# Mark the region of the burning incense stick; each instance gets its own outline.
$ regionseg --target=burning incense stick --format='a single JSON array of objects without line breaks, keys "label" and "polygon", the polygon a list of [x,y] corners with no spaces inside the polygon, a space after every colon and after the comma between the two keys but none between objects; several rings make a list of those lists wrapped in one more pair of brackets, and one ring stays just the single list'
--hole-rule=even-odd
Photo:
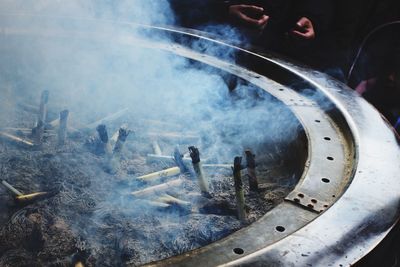
[{"label": "burning incense stick", "polygon": [[52,197],[53,196],[58,192],[54,191],[52,192],[37,192],[29,194],[23,195],[19,195],[15,197],[15,201],[19,204],[28,204],[37,201]]},{"label": "burning incense stick", "polygon": [[113,173],[114,171],[115,173],[118,168],[120,163],[122,150],[125,142],[130,132],[126,127],[121,127],[118,133],[118,137],[113,150],[113,153],[109,160],[109,171]]},{"label": "burning incense stick", "polygon": [[58,144],[60,145],[64,145],[65,143],[66,136],[67,132],[67,124],[69,112],[68,110],[65,110],[60,112],[60,123],[58,133]]},{"label": "burning incense stick", "polygon": [[160,147],[157,141],[155,139],[152,143],[153,151],[154,149],[154,154],[160,156],[162,155],[162,152]]},{"label": "burning incense stick", "polygon": [[144,181],[152,181],[163,178],[175,176],[180,174],[181,172],[180,168],[178,167],[174,167],[170,168],[160,171],[145,175],[138,177],[137,178]]},{"label": "burning incense stick", "polygon": [[42,121],[44,125],[47,115],[47,106],[49,98],[49,92],[48,90],[44,90],[41,95],[41,97],[39,109],[39,116],[38,121]]},{"label": "burning incense stick", "polygon": [[105,155],[110,155],[111,153],[111,147],[109,143],[108,134],[106,126],[103,124],[99,125],[98,125],[96,129],[98,133],[101,143],[101,152],[107,154]]},{"label": "burning incense stick", "polygon": [[170,204],[158,201],[149,201],[151,200],[145,202],[145,203],[153,207],[154,208],[161,208],[159,209],[169,208],[171,205]]},{"label": "burning incense stick", "polygon": [[183,180],[181,179],[177,179],[162,184],[146,188],[142,190],[136,191],[131,193],[132,196],[137,197],[142,197],[157,193],[157,192],[164,191],[165,191],[169,189],[174,189],[181,185],[183,182]]},{"label": "burning incense stick", "polygon": [[121,152],[124,144],[127,138],[130,133],[130,129],[129,131],[126,127],[121,127],[119,130],[118,138],[114,147],[113,153],[115,154],[113,155],[119,155]]},{"label": "burning incense stick", "polygon": [[15,195],[17,196],[21,196],[24,194],[22,193],[15,188],[4,180],[1,180],[1,182],[3,185],[4,186]]},{"label": "burning incense stick", "polygon": [[43,140],[44,128],[44,123],[42,121],[38,121],[37,126],[32,129],[32,137],[36,145],[41,145]]},{"label": "burning incense stick", "polygon": [[[110,139],[110,143],[113,144],[115,144],[117,142],[119,134],[119,128],[118,130],[114,132],[114,133]],[[123,123],[125,124],[122,124],[120,128],[128,128],[128,124],[127,123]]]},{"label": "burning incense stick", "polygon": [[4,132],[0,132],[0,137],[9,141],[26,146],[31,147],[35,146],[34,145],[34,143],[30,141],[23,139],[8,133]]},{"label": "burning incense stick", "polygon": [[246,150],[245,152],[247,165],[247,174],[249,183],[249,187],[251,191],[258,192],[258,183],[256,175],[256,167],[255,156],[250,150]]},{"label": "burning incense stick", "polygon": [[190,157],[192,158],[192,162],[196,177],[197,177],[198,182],[200,189],[203,194],[209,194],[209,187],[208,180],[205,178],[204,173],[200,159],[200,154],[199,150],[196,147],[192,146],[188,148],[190,153]]},{"label": "burning incense stick", "polygon": [[179,147],[175,147],[173,161],[177,166],[178,167],[173,167],[168,169],[156,172],[146,175],[138,177],[138,179],[150,181],[150,180],[154,180],[166,177],[169,177],[188,172],[188,169],[185,162],[183,161],[183,157],[179,151]]},{"label": "burning incense stick", "polygon": [[39,108],[38,119],[36,127],[32,129],[32,133],[35,143],[39,145],[42,143],[43,136],[44,132],[44,128],[47,115],[47,107],[49,96],[49,91],[45,90],[44,90],[41,95],[40,105]]},{"label": "burning incense stick", "polygon": [[241,170],[242,166],[241,165],[242,157],[235,157],[234,162],[233,174],[234,180],[235,191],[237,206],[238,218],[242,223],[246,222],[246,217],[247,217],[245,209],[245,201],[244,196],[243,185],[241,177]]},{"label": "burning incense stick", "polygon": [[191,204],[190,202],[179,199],[168,194],[165,194],[163,195],[157,199],[157,201],[162,202],[169,204],[173,204],[187,207],[190,206],[191,206]]}]

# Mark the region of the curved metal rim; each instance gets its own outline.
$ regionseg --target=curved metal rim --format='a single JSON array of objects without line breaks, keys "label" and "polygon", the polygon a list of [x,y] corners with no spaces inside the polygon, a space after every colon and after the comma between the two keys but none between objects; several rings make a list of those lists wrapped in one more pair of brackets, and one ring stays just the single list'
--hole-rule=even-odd
[{"label": "curved metal rim", "polygon": [[[290,265],[306,266],[307,264],[324,266],[333,265],[349,265],[359,260],[382,240],[397,221],[399,217],[400,184],[398,180],[400,153],[398,140],[396,136],[378,112],[346,86],[321,73],[311,72],[307,69],[290,65],[277,59],[268,58],[243,49],[191,33],[168,28],[144,26],[149,31],[162,31],[177,35],[204,41],[211,44],[231,49],[238,53],[244,54],[255,60],[260,60],[279,67],[311,85],[333,103],[345,120],[351,132],[356,156],[351,183],[340,199],[338,199],[332,207],[302,228],[282,239],[253,253],[235,259],[227,258],[224,265],[248,265],[256,263],[265,263],[285,266]],[[196,260],[203,251],[197,250],[163,261],[159,264],[177,264],[181,265],[202,264]],[[232,62],[217,59],[219,63],[229,66]],[[204,265],[212,265],[213,261],[206,261]],[[250,75],[247,79],[251,80],[255,77]],[[132,24],[133,28],[139,25]],[[248,69],[250,66],[241,66]]]},{"label": "curved metal rim", "polygon": [[[241,52],[277,65],[290,72],[312,85],[331,101],[344,117],[354,139],[355,159],[352,181],[348,188],[341,197],[332,207],[319,217],[296,232],[272,245],[253,253],[223,264],[227,266],[260,264],[264,263],[282,266],[325,266],[336,265],[340,266],[351,265],[359,260],[376,246],[387,234],[399,219],[400,211],[400,188],[399,175],[400,167],[398,163],[400,159],[399,141],[392,129],[372,106],[345,85],[324,74],[299,67],[287,65],[286,63],[259,55],[253,52],[218,41],[206,38],[207,41],[235,49]],[[189,262],[196,263],[196,260],[186,262],[175,261],[167,263],[190,265]],[[172,29],[162,29],[185,35],[189,33]],[[203,37],[189,32],[191,36],[202,39]],[[190,253],[186,256],[198,256],[198,253]]]}]

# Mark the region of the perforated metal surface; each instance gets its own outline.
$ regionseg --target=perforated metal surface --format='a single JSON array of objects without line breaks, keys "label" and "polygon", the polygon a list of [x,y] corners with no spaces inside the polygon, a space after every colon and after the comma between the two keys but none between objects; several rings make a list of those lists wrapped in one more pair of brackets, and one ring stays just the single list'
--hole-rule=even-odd
[{"label": "perforated metal surface", "polygon": [[[240,78],[264,90],[287,105],[301,122],[307,137],[308,147],[308,157],[301,180],[293,191],[287,196],[286,200],[253,224],[217,242],[201,248],[151,265],[169,266],[234,266],[238,265],[299,266],[343,266],[352,264],[360,259],[381,241],[399,218],[400,184],[398,174],[400,170],[400,151],[397,137],[384,121],[378,112],[344,85],[322,74],[270,57],[266,57],[203,37],[194,32],[183,32],[177,30],[124,24],[120,26],[139,28],[151,36],[155,36],[162,32],[175,42],[172,44],[159,39],[144,39],[122,33],[111,41],[124,45],[139,46],[151,49],[160,49],[213,67]],[[51,29],[30,29],[20,25],[7,25],[0,30],[5,35],[29,34],[49,38],[69,35],[89,40],[108,41],[108,36],[93,31],[78,32],[72,31],[61,33]],[[214,47],[236,55],[239,60],[235,62],[231,58],[221,59],[215,49],[204,49],[204,46],[191,46],[196,42],[201,42],[210,47]],[[110,22],[93,21],[94,24],[102,23],[107,27]],[[305,89],[313,94],[305,93]]]}]

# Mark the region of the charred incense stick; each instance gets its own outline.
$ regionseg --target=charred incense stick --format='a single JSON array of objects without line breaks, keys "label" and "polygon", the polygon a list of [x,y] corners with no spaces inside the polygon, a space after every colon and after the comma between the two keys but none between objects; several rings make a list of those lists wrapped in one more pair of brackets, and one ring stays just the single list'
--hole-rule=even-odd
[{"label": "charred incense stick", "polygon": [[42,121],[38,121],[37,126],[32,129],[32,136],[34,141],[36,145],[41,145],[42,143],[44,131],[44,123]]},{"label": "charred incense stick", "polygon": [[121,152],[124,144],[127,138],[130,133],[130,131],[125,127],[121,127],[119,130],[118,138],[113,151],[114,155],[120,155]]},{"label": "charred incense stick", "polygon": [[233,173],[234,181],[235,191],[237,206],[238,218],[242,223],[246,222],[246,217],[247,217],[245,209],[245,201],[244,196],[243,185],[241,177],[241,171],[242,167],[241,165],[242,157],[235,157],[234,162]]},{"label": "charred incense stick", "polygon": [[66,136],[67,132],[67,124],[69,112],[68,110],[65,110],[60,112],[60,123],[58,133],[58,144],[60,145],[64,145],[65,143]]},{"label": "charred incense stick", "polygon": [[98,125],[96,129],[99,135],[99,136],[101,143],[101,147],[102,153],[105,153],[108,157],[111,153],[111,147],[109,143],[107,129],[105,125],[103,124],[99,125]]},{"label": "charred incense stick", "polygon": [[97,125],[102,124],[110,123],[111,122],[118,119],[123,116],[128,112],[128,108],[125,108],[113,114],[107,116],[97,121],[86,125],[86,128],[91,129],[95,128]]},{"label": "charred incense stick", "polygon": [[255,156],[250,150],[246,150],[245,152],[247,165],[247,173],[249,184],[249,188],[251,191],[258,192],[258,183],[256,173],[256,167]]},{"label": "charred incense stick", "polygon": [[22,193],[15,188],[4,180],[1,180],[1,182],[3,185],[4,186],[15,195],[17,196],[21,196],[24,194]]},{"label": "charred incense stick", "polygon": [[158,192],[167,190],[171,188],[174,189],[179,186],[183,183],[183,180],[181,179],[178,179],[170,181],[169,182],[154,186],[146,188],[142,190],[136,191],[131,193],[132,196],[137,197],[142,197],[157,193]]},{"label": "charred incense stick", "polygon": [[113,150],[113,153],[109,161],[109,171],[111,172],[115,172],[118,168],[120,163],[122,150],[125,142],[130,132],[126,127],[120,127],[118,137]]},{"label": "charred incense stick", "polygon": [[32,142],[21,138],[5,132],[0,132],[0,137],[9,141],[26,146],[31,147],[35,146],[34,145],[34,143]]},{"label": "charred incense stick", "polygon": [[47,105],[49,97],[49,91],[45,90],[44,90],[41,95],[38,118],[37,126],[36,127],[32,129],[32,134],[34,138],[35,143],[40,145],[42,142],[44,132],[44,128],[47,115]]},{"label": "charred incense stick", "polygon": [[[114,133],[110,139],[110,143],[113,144],[115,144],[117,142],[119,134],[119,129],[118,130],[114,132]],[[126,123],[124,123],[120,128],[128,128],[128,124]]]},{"label": "charred incense stick", "polygon": [[200,154],[199,149],[193,146],[188,147],[191,159],[192,157],[192,162],[196,177],[197,178],[200,189],[203,194],[209,194],[209,187],[208,180],[204,177],[204,173],[200,159]]}]

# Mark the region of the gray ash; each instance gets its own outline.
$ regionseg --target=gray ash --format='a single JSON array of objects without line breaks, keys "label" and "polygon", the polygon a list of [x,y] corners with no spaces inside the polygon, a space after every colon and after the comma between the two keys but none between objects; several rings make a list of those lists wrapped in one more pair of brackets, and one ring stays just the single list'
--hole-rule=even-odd
[{"label": "gray ash", "polygon": [[[140,181],[135,177],[176,166],[172,163],[165,161],[147,162],[146,155],[152,153],[152,141],[155,136],[137,135],[129,136],[122,152],[118,169],[112,173],[107,171],[108,157],[103,153],[98,153],[100,139],[94,130],[70,134],[64,146],[57,146],[57,135],[47,134],[40,149],[26,149],[4,140],[0,140],[0,155],[1,177],[25,194],[46,191],[57,191],[57,195],[26,205],[17,205],[5,189],[0,189],[1,202],[0,207],[0,266],[68,266],[78,261],[84,262],[86,266],[94,266],[139,265],[184,253],[218,240],[245,226],[237,219],[234,188],[231,169],[221,167],[206,170],[210,183],[210,199],[201,195],[196,179],[188,174],[177,175],[184,181],[181,186],[159,192],[148,197],[134,198],[129,193],[172,180],[178,177],[163,178],[149,183]],[[283,200],[284,196],[294,187],[295,181],[292,175],[283,171],[284,160],[276,156],[277,151],[271,149],[269,154],[262,157],[263,161],[258,164],[257,171],[261,188],[259,193],[249,192],[247,176],[243,175],[248,223],[252,223]],[[176,143],[180,143],[181,152],[191,144],[181,140],[172,140],[168,136],[159,138],[159,143],[165,155],[173,155]],[[130,125],[146,128],[146,122],[135,121],[127,116],[108,124],[108,129],[116,131],[127,120],[131,121]],[[16,108],[18,125],[10,124],[15,128],[27,126],[32,118],[26,111]],[[167,204],[156,201],[166,195],[186,202],[189,205]],[[207,149],[200,138],[198,147],[204,147],[202,155],[207,158]],[[19,132],[18,137],[30,139],[29,133]],[[203,163],[214,163],[212,158],[208,158]],[[270,177],[272,173],[277,173],[281,176]]]}]

